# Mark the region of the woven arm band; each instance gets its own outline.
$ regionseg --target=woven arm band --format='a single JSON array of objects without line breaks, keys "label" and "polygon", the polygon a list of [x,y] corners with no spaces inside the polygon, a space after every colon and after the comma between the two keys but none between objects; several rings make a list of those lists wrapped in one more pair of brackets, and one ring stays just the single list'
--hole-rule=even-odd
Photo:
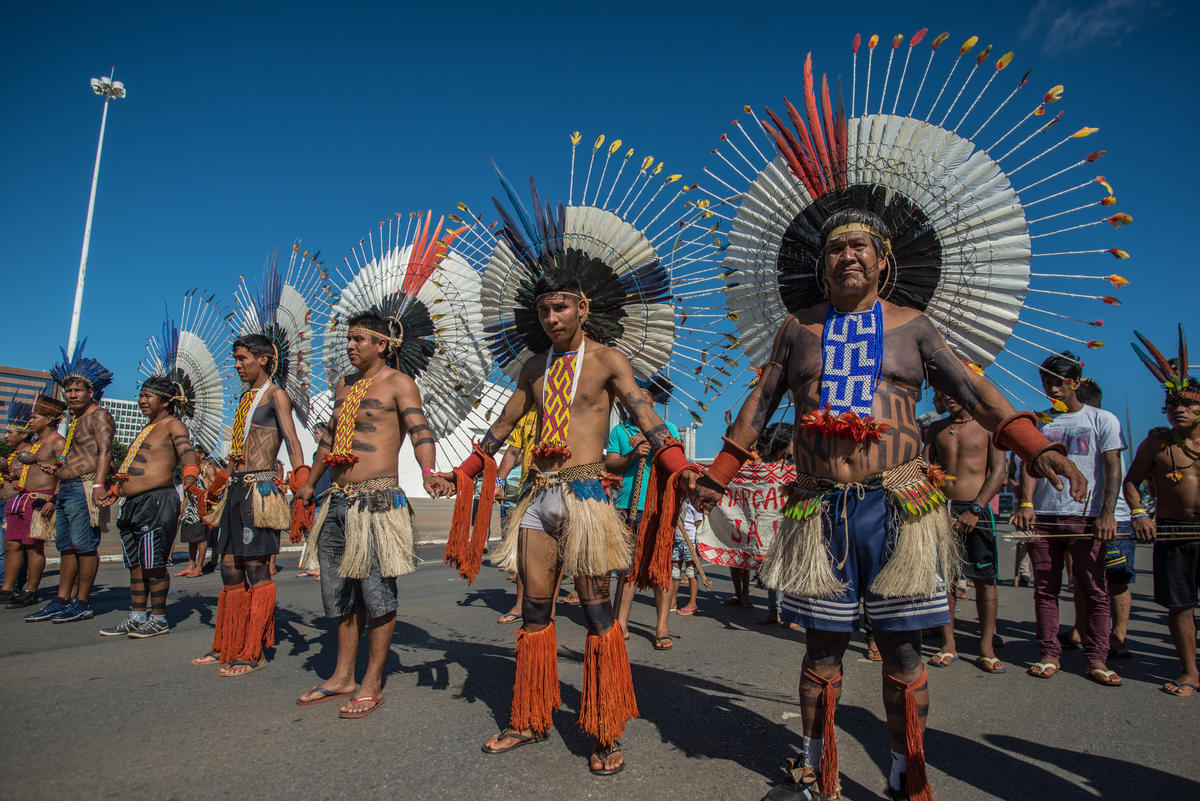
[{"label": "woven arm band", "polygon": [[1011,450],[1026,463],[1031,462],[1047,450],[1053,450],[1066,455],[1066,446],[1062,443],[1052,443],[1036,428],[1036,416],[1031,412],[1018,412],[1003,420],[997,427],[995,435],[996,445],[1005,450]]},{"label": "woven arm band", "polygon": [[456,470],[467,478],[473,481],[484,468],[484,459],[480,452],[476,449],[468,456]]},{"label": "woven arm band", "polygon": [[708,480],[724,489],[746,461],[750,460],[752,453],[727,437],[723,437],[724,446],[714,459],[706,474]]}]

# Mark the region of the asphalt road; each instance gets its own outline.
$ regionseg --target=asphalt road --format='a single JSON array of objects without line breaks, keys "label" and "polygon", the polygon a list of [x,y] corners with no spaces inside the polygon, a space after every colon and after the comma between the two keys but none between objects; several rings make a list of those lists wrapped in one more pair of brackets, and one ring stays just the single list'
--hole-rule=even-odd
[{"label": "asphalt road", "polygon": [[[401,607],[382,708],[363,720],[338,720],[336,702],[301,709],[293,698],[331,672],[334,654],[331,622],[321,618],[318,585],[287,570],[279,576],[278,645],[269,668],[230,682],[187,661],[208,649],[219,577],[174,580],[168,610],[172,633],[145,641],[98,637],[97,630],[122,618],[128,597],[120,565],[102,565],[94,621],[65,625],[25,624],[19,611],[0,610],[0,717],[5,729],[0,750],[0,799],[320,799],[410,798],[415,799],[758,799],[781,774],[783,759],[799,745],[799,710],[795,694],[804,647],[802,633],[758,624],[765,593],[755,589],[756,610],[721,607],[729,576],[713,568],[714,591],[701,594],[700,615],[672,618],[675,649],[660,653],[651,648],[653,611],[649,593],[639,595],[629,649],[642,718],[631,723],[623,741],[628,768],[616,777],[592,777],[585,766],[590,743],[576,726],[585,632],[578,608],[559,605],[559,654],[564,703],[549,741],[504,755],[484,756],[478,746],[507,720],[511,692],[514,627],[494,623],[512,601],[503,573],[486,567],[472,588],[439,562],[440,549],[424,548],[422,569],[401,580]],[[930,671],[932,708],[926,740],[930,777],[938,800],[1023,799],[1200,799],[1200,766],[1196,737],[1200,700],[1168,697],[1156,688],[1177,672],[1162,612],[1150,602],[1149,550],[1140,546],[1131,639],[1137,658],[1112,663],[1126,678],[1121,688],[1103,688],[1085,680],[1079,651],[1067,652],[1062,673],[1047,681],[1022,672],[1035,659],[1031,590],[1003,587],[1000,594],[1005,675],[987,675],[972,665],[977,633],[973,603],[960,604],[962,663]],[[838,713],[838,745],[846,799],[879,799],[889,761],[877,664],[865,661],[860,639],[847,655],[843,700]],[[1064,599],[1063,620],[1072,618],[1070,599]]]}]

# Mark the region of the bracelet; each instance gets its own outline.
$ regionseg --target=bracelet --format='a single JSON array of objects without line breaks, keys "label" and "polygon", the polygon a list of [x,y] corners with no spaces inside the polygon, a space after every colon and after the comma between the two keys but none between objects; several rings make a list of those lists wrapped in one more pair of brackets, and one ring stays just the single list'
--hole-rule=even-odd
[{"label": "bracelet", "polygon": [[1146,509],[1142,508],[1132,508],[1130,511],[1132,515],[1143,515],[1148,516]]},{"label": "bracelet", "polygon": [[1034,508],[1034,504],[1031,502],[1026,501],[1026,502],[1019,502],[1019,508]]},{"label": "bracelet", "polygon": [[93,489],[102,489],[106,486],[104,484],[96,483],[95,482],[92,486]]},{"label": "bracelet", "polygon": [[1143,510],[1139,510],[1131,513],[1131,520],[1143,519],[1147,519],[1151,516]]},{"label": "bracelet", "polygon": [[423,476],[432,473],[437,472],[433,469],[429,468],[423,468],[421,472]]}]

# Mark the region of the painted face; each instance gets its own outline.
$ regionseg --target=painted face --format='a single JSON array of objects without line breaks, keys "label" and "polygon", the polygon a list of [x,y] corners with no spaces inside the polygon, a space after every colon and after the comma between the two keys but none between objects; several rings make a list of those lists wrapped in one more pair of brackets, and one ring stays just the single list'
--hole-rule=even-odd
[{"label": "painted face", "polygon": [[30,418],[29,423],[31,428],[37,433],[41,433],[48,427],[53,426],[53,421],[44,415],[33,413]]},{"label": "painted face", "polygon": [[387,343],[383,340],[372,337],[358,329],[348,332],[346,349],[349,360],[355,368],[360,369],[365,365],[373,364],[375,360],[382,358]]},{"label": "painted face", "polygon": [[143,389],[140,391],[137,403],[144,416],[151,420],[154,417],[167,407],[166,400],[156,394]]},{"label": "painted face", "polygon": [[536,305],[539,321],[545,333],[554,341],[571,340],[578,331],[582,321],[582,314],[586,309],[576,296],[566,293],[556,292],[543,295],[537,299]]},{"label": "painted face", "polygon": [[845,291],[860,291],[865,288],[878,287],[881,268],[880,259],[870,234],[862,231],[853,231],[837,236],[824,247],[825,276],[833,289]]},{"label": "painted face", "polygon": [[1052,401],[1057,400],[1067,405],[1072,404],[1076,399],[1076,392],[1077,382],[1073,380],[1064,380],[1060,378],[1043,374],[1041,380],[1045,394]]},{"label": "painted face", "polygon": [[92,400],[92,391],[90,386],[84,381],[77,379],[68,382],[64,388],[64,398],[70,411],[77,414],[85,410]]},{"label": "painted face", "polygon": [[1176,396],[1169,399],[1165,406],[1165,413],[1168,420],[1175,429],[1191,429],[1200,419],[1200,403]]},{"label": "painted face", "polygon": [[270,357],[266,355],[256,356],[244,347],[238,347],[233,350],[234,365],[241,382],[253,384],[258,380],[263,372]]}]

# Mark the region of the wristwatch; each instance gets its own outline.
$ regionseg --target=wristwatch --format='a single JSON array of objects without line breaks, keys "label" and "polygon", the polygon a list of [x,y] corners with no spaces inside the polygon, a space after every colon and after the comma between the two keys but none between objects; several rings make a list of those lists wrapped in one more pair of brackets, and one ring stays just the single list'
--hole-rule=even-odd
[{"label": "wristwatch", "polygon": [[968,509],[971,513],[981,518],[984,516],[984,508],[977,503],[973,502],[969,505]]}]

